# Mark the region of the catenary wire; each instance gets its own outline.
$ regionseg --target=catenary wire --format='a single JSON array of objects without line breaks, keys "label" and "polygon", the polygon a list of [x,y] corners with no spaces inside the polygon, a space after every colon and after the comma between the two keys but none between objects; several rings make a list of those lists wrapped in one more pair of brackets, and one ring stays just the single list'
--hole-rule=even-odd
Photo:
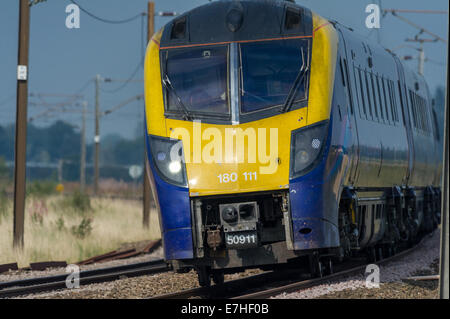
[{"label": "catenary wire", "polygon": [[73,4],[77,5],[80,9],[82,11],[91,17],[97,20],[105,23],[116,24],[122,24],[130,22],[134,20],[135,20],[141,16],[143,16],[147,14],[145,13],[140,13],[136,15],[126,19],[120,20],[115,20],[105,19],[98,16],[90,12],[81,6],[75,1],[74,0],[70,0]]}]

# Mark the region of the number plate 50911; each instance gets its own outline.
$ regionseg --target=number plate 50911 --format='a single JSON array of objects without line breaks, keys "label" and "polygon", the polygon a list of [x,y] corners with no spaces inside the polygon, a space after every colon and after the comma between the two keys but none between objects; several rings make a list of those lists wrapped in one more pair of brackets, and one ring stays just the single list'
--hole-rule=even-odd
[{"label": "number plate 50911", "polygon": [[227,248],[234,249],[244,249],[253,248],[258,246],[258,241],[257,232],[255,231],[250,231],[248,232],[240,232],[226,233],[225,236],[225,241]]}]

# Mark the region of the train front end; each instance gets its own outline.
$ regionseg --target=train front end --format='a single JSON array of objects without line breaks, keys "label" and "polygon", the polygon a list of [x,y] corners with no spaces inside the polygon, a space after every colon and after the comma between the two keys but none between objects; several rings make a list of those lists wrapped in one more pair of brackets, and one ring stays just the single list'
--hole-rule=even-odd
[{"label": "train front end", "polygon": [[286,1],[217,1],[193,10],[175,19],[154,36],[147,50],[145,73],[146,118],[149,176],[159,212],[165,256],[180,271],[194,267],[201,274],[214,274],[254,267],[269,267],[288,262],[314,250],[339,246],[336,207],[324,207],[325,197],[337,198],[337,184],[328,172],[332,164],[328,157],[331,141],[331,112],[337,49],[337,35],[332,25],[307,9]]}]

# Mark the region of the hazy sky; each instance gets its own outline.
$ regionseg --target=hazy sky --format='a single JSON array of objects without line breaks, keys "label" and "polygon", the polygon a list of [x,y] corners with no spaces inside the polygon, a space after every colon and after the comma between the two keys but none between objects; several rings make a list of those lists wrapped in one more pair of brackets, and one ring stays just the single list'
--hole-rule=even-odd
[{"label": "hazy sky", "polygon": [[[66,16],[65,9],[70,0],[48,0],[31,8],[30,72],[29,93],[60,94],[74,94],[97,74],[118,79],[128,79],[137,67],[143,53],[141,48],[146,35],[141,36],[142,25],[141,18],[129,23],[117,25],[102,23],[81,12],[81,29],[67,29],[65,25]],[[15,107],[18,21],[18,0],[0,0],[0,125],[15,122]],[[368,3],[377,3],[377,0],[298,0],[296,2],[310,8],[325,17],[333,19],[353,28],[362,35],[370,35],[364,24],[366,17],[365,8]],[[79,4],[93,13],[106,19],[124,19],[145,11],[147,7],[147,0],[77,0]],[[101,120],[101,136],[113,133],[119,134],[125,137],[134,137],[139,122],[143,115],[143,101],[132,103]],[[433,93],[436,85],[446,85],[446,59],[447,45],[441,42],[425,44],[426,56],[433,61],[426,62],[425,75]],[[417,34],[417,30],[389,14],[382,22],[382,27],[380,32],[382,45],[391,49],[405,44],[404,39],[413,37]],[[116,93],[108,93],[103,90],[113,90],[119,87],[122,83],[101,83],[100,103],[102,110],[106,110],[133,96],[143,93],[143,83],[132,83]],[[448,10],[448,0],[381,0],[382,8]],[[448,15],[402,14],[418,24],[447,39]],[[206,0],[156,0],[156,11],[171,11],[184,12],[209,1]],[[66,113],[59,113],[51,117],[43,117],[34,122],[38,125],[47,125],[56,119],[64,119],[80,127],[82,117],[78,114]],[[91,81],[82,92],[92,112],[94,104],[94,85]],[[42,101],[33,96],[29,102],[36,103],[55,103],[64,101],[68,98],[44,97]],[[92,143],[94,122],[93,115],[88,115],[88,143]],[[41,113],[46,107],[29,105],[29,116]],[[416,51],[407,47],[397,51],[399,55],[417,55]],[[172,18],[156,17],[156,29],[160,28]],[[412,68],[417,69],[417,60],[406,62]],[[135,79],[142,79],[142,69],[138,69]],[[376,32],[372,32],[370,36],[375,42],[377,37]]]}]

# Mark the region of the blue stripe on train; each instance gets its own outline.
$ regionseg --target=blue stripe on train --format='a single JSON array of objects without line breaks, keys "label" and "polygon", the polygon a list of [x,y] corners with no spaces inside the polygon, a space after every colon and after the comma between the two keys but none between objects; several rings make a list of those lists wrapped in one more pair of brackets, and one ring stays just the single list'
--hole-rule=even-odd
[{"label": "blue stripe on train", "polygon": [[151,156],[151,152],[147,136],[146,141],[148,158],[150,167],[155,183],[160,209],[160,213],[162,237],[166,260],[185,259],[193,259],[193,243],[191,217],[190,206],[189,189],[176,186],[168,183],[161,179],[156,170]]},{"label": "blue stripe on train", "polygon": [[333,158],[329,158],[330,154],[332,123],[332,118],[330,121],[329,132],[326,147],[323,153],[321,162],[311,171],[300,177],[290,180],[290,212],[292,220],[292,226],[294,245],[294,250],[302,250],[335,247],[339,247],[339,236],[337,214],[337,201],[339,188],[336,184],[336,176],[342,163],[342,154]]}]

